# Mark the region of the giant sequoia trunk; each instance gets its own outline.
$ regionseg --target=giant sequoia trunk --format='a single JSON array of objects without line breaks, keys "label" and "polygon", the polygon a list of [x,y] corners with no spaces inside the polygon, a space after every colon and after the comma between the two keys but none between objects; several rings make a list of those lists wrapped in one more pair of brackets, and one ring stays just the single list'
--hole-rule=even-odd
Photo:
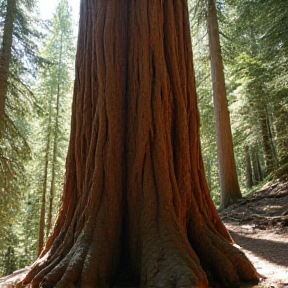
[{"label": "giant sequoia trunk", "polygon": [[183,0],[82,0],[81,6],[80,29],[78,43],[71,135],[67,161],[66,179],[61,209],[53,232],[41,254],[21,284],[32,283],[32,287],[111,287],[125,275],[133,276],[134,283],[142,287],[208,287],[207,274],[229,286],[232,282],[258,280],[258,274],[245,255],[232,245],[233,242],[218,216],[209,195],[205,178],[199,143],[199,123],[194,78],[187,3]]}]

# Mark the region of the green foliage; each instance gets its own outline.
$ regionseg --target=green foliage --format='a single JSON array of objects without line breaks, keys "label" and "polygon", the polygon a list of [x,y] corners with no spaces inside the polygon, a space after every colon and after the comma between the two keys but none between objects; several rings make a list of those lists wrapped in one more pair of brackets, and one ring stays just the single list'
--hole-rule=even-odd
[{"label": "green foliage", "polygon": [[[31,90],[31,84],[39,63],[43,61],[38,57],[37,46],[37,40],[41,35],[35,27],[38,23],[37,19],[34,15],[34,1],[16,1],[16,7],[15,20],[13,24],[13,36],[12,56],[9,69],[8,88],[5,106],[5,129],[3,137],[0,141],[0,249],[0,275],[10,272],[17,267],[17,252],[15,248],[19,242],[19,231],[15,226],[22,213],[21,209],[21,205],[27,181],[26,174],[26,165],[31,157],[31,150],[28,143],[29,131],[28,121],[30,116],[37,107],[36,99]],[[7,11],[7,0],[1,1],[0,22],[4,24]],[[0,37],[3,38],[3,29],[4,25],[0,25]]]},{"label": "green foliage", "polygon": [[[248,146],[251,159],[254,159],[254,167],[258,163],[261,174],[269,173],[267,164],[273,165],[274,169],[278,165],[284,164],[288,158],[288,131],[287,127],[288,119],[287,71],[288,47],[287,38],[284,34],[288,27],[288,7],[286,2],[269,0],[239,1],[224,0],[226,1],[217,1],[217,7],[221,41],[221,47],[224,64],[227,93],[232,129],[238,176],[242,190],[246,191],[246,167],[244,147]],[[209,58],[206,21],[207,2],[190,0],[190,10],[195,72],[201,119],[201,141],[206,174],[211,191],[212,197],[217,204],[219,188],[215,135],[210,73],[209,68]],[[253,179],[255,184],[260,183],[258,178],[257,171],[253,171]]]},{"label": "green foliage", "polygon": [[[47,36],[34,29],[35,25],[39,24],[32,14],[34,7],[34,1],[17,1],[17,14],[13,37],[15,45],[13,49],[8,92],[5,110],[6,114],[6,123],[5,134],[0,144],[0,275],[4,275],[31,263],[36,259],[38,251],[39,215],[41,206],[43,178],[43,155],[48,154],[50,168],[54,164],[55,184],[57,192],[54,200],[53,219],[55,218],[63,183],[63,179],[68,141],[70,113],[74,54],[75,54],[75,45],[73,37],[73,27],[70,9],[66,0],[60,0],[53,21],[47,22],[45,27],[51,30],[42,30]],[[52,132],[50,150],[46,152],[47,135],[49,128]],[[40,57],[37,51],[39,43],[37,39],[40,35],[46,41],[41,43],[43,48]],[[5,10],[1,10],[0,21],[4,20],[6,1],[0,3]],[[57,141],[56,158],[53,158],[53,149],[55,141]],[[52,173],[49,169],[48,174],[48,180],[51,181]],[[55,125],[57,112],[58,126]],[[49,125],[47,118],[52,119]],[[56,102],[58,94],[60,101]],[[0,37],[2,32],[0,27]],[[47,190],[51,188],[47,185]]]},{"label": "green foliage", "polygon": [[[37,227],[34,232],[33,239],[38,239],[40,210],[42,206],[44,192],[44,208],[45,220],[46,226],[49,219],[49,208],[52,212],[52,222],[54,221],[59,208],[59,204],[63,186],[65,169],[65,161],[67,152],[70,123],[70,110],[72,98],[72,84],[73,66],[75,54],[75,45],[73,37],[73,26],[70,8],[66,0],[60,0],[50,27],[51,28],[45,40],[45,44],[40,51],[43,58],[48,59],[49,64],[42,68],[40,72],[37,88],[38,102],[42,112],[38,118],[34,119],[32,136],[29,142],[33,150],[33,158],[30,163],[32,172],[31,179],[31,197],[37,200],[39,210],[33,215],[37,219],[36,223]],[[50,197],[52,200],[50,204]]]}]

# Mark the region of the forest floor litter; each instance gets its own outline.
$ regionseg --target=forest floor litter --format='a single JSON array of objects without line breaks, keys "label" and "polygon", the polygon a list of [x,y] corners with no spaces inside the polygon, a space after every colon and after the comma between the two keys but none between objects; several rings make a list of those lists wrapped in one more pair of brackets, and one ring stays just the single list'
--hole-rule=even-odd
[{"label": "forest floor litter", "polygon": [[249,287],[278,288],[288,288],[288,182],[268,185],[260,190],[251,193],[246,197],[238,201],[220,213],[220,217],[229,231],[236,244],[240,246],[250,260],[254,265],[258,272],[263,277],[259,285]]}]

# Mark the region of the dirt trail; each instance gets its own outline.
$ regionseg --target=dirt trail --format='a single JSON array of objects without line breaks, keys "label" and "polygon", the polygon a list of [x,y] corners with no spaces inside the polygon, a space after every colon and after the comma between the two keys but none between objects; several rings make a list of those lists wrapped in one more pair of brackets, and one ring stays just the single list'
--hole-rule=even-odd
[{"label": "dirt trail", "polygon": [[243,250],[259,272],[264,278],[259,285],[253,287],[288,288],[288,195],[288,182],[268,187],[254,193],[248,197],[241,200],[220,213],[222,220],[225,224],[234,240]]}]

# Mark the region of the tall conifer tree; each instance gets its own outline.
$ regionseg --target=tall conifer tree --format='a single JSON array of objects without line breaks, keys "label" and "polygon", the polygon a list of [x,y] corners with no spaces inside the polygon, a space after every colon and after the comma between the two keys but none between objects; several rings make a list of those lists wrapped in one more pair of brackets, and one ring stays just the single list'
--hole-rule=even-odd
[{"label": "tall conifer tree", "polygon": [[[54,206],[59,200],[59,190],[61,190],[63,185],[64,169],[64,161],[68,144],[68,125],[70,116],[71,102],[70,104],[72,89],[72,75],[75,52],[75,45],[73,41],[73,27],[71,9],[67,0],[60,0],[57,6],[52,23],[52,29],[45,42],[42,54],[51,64],[42,71],[39,96],[41,94],[43,108],[46,112],[41,119],[41,130],[40,135],[44,136],[42,139],[43,143],[44,161],[40,163],[41,167],[42,181],[40,189],[42,197],[39,232],[39,250],[43,247],[45,236],[49,235],[55,216],[58,205]],[[41,152],[37,150],[36,155]]]},{"label": "tall conifer tree", "polygon": [[234,156],[232,135],[231,128],[226,91],[224,72],[219,35],[216,5],[215,0],[208,0],[207,24],[208,26],[209,44],[211,61],[211,72],[213,87],[214,117],[216,126],[218,155],[220,178],[221,192],[220,209],[223,209],[242,197],[238,181],[237,174],[236,165]]},{"label": "tall conifer tree", "polygon": [[[22,194],[26,187],[24,164],[28,161],[31,152],[27,141],[29,130],[27,121],[32,110],[36,105],[36,101],[31,89],[31,80],[41,59],[37,55],[37,41],[39,34],[34,24],[37,22],[34,12],[35,6],[33,0],[22,1],[16,0],[3,0],[0,4],[0,115],[0,224],[0,250],[16,244],[16,241],[11,239],[17,239],[13,230],[13,224],[20,209],[21,198]],[[0,260],[1,264],[4,262]]]},{"label": "tall conifer tree", "polygon": [[107,288],[122,280],[121,275],[132,277],[136,285],[143,287],[209,287],[206,273],[211,273],[226,285],[243,280],[258,280],[258,274],[244,254],[234,246],[231,237],[221,221],[211,200],[204,173],[199,138],[199,119],[195,87],[187,1],[153,0],[81,0],[80,26],[76,62],[76,76],[73,100],[71,134],[67,158],[65,183],[60,213],[52,235],[28,274],[19,285],[31,283],[33,287],[96,287]]}]

